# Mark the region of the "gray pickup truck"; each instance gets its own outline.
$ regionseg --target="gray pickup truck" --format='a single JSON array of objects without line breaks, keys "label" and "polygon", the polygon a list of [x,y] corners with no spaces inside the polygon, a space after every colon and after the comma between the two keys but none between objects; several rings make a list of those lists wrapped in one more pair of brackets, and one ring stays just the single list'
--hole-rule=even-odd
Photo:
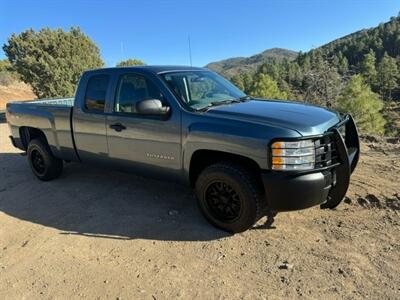
[{"label": "gray pickup truck", "polygon": [[75,98],[51,99],[9,103],[7,107],[6,116],[11,132],[10,139],[14,146],[26,152],[31,169],[40,180],[53,180],[61,175],[64,162],[80,162],[133,171],[142,175],[186,183],[193,187],[201,210],[206,218],[217,227],[232,232],[242,232],[254,225],[261,217],[282,211],[297,210],[319,205],[323,208],[334,208],[342,201],[348,188],[350,176],[357,164],[359,156],[359,141],[356,127],[351,115],[338,113],[320,107],[292,102],[256,99],[249,97],[225,79],[207,69],[188,67],[166,66],[145,66],[141,67],[110,68],[87,71],[81,76]]}]

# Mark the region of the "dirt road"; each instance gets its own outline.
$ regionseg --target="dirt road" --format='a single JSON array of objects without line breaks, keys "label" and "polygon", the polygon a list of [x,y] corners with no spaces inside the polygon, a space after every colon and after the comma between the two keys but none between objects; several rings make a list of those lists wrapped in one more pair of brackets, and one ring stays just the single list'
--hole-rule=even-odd
[{"label": "dirt road", "polygon": [[63,299],[67,298],[136,299],[198,298],[203,299],[254,299],[299,298],[330,299],[334,298],[359,299],[400,299],[400,145],[397,141],[364,143],[360,165],[355,174],[346,201],[335,210],[328,211],[317,208],[296,212],[278,214],[273,229],[254,229],[241,234],[231,236],[210,226],[199,213],[191,191],[183,187],[110,171],[74,164],[67,164],[61,179],[46,183],[37,181],[28,168],[26,158],[9,144],[7,124],[0,124],[0,299]]}]

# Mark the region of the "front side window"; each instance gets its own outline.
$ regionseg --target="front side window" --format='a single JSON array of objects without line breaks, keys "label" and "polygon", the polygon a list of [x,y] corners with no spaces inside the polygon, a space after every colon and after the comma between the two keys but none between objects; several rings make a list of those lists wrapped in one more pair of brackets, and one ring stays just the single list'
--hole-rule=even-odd
[{"label": "front side window", "polygon": [[206,71],[183,71],[181,72],[175,72],[160,74],[163,79],[181,102],[195,110],[204,108],[211,105],[221,102],[221,103],[226,101],[239,99],[247,96],[245,94],[224,78],[212,72]]},{"label": "front side window", "polygon": [[109,75],[95,75],[90,78],[88,82],[85,97],[85,108],[91,111],[104,112],[106,95],[109,82]]},{"label": "front side window", "polygon": [[133,74],[126,74],[122,75],[119,81],[116,95],[115,108],[114,107],[115,112],[126,113],[136,113],[136,104],[143,100],[151,99],[155,99],[162,100],[162,96],[159,90],[151,81],[144,77],[139,75]]}]

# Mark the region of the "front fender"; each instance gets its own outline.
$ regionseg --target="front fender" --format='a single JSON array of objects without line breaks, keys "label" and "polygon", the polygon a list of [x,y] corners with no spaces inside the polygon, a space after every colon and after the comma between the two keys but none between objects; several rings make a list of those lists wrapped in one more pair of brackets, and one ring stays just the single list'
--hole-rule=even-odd
[{"label": "front fender", "polygon": [[248,158],[256,162],[260,169],[268,169],[269,156],[268,145],[272,137],[280,136],[285,137],[299,137],[298,133],[294,131],[288,131],[287,129],[271,128],[257,124],[238,122],[231,122],[231,124],[227,124],[208,122],[200,122],[189,125],[182,142],[183,158],[183,169],[188,175],[190,166],[191,159],[194,153],[199,150],[209,150],[223,152],[231,154],[238,155]]}]

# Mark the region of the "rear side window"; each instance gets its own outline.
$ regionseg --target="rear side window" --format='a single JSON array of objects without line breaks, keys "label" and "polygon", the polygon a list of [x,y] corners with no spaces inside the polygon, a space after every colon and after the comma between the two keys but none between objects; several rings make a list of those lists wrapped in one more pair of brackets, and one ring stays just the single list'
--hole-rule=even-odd
[{"label": "rear side window", "polygon": [[87,86],[85,97],[85,108],[91,111],[104,112],[106,95],[107,90],[109,82],[109,75],[93,75],[89,80]]}]

